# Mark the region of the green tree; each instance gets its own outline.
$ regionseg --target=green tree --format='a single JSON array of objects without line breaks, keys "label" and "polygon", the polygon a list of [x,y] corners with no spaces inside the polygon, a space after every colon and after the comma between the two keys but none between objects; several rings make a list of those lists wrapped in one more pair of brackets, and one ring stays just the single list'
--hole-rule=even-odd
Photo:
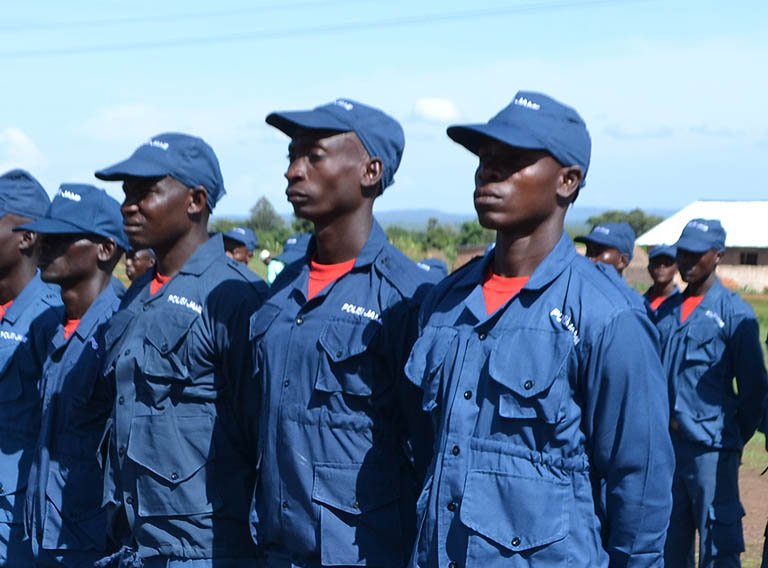
[{"label": "green tree", "polygon": [[291,225],[291,229],[294,234],[311,232],[314,230],[314,226],[312,222],[308,220],[294,216]]},{"label": "green tree", "polygon": [[495,241],[495,232],[489,229],[484,228],[476,219],[464,222],[460,225],[458,239],[458,245],[462,246],[467,245],[485,245]]},{"label": "green tree", "polygon": [[250,210],[250,216],[248,224],[252,229],[258,233],[271,233],[285,228],[285,222],[276,211],[269,200],[263,195]]},{"label": "green tree", "polygon": [[627,212],[618,210],[612,210],[606,211],[598,215],[587,218],[587,224],[593,227],[596,225],[611,222],[626,222],[630,224],[637,235],[643,234],[656,225],[663,221],[663,217],[646,213],[640,207]]}]

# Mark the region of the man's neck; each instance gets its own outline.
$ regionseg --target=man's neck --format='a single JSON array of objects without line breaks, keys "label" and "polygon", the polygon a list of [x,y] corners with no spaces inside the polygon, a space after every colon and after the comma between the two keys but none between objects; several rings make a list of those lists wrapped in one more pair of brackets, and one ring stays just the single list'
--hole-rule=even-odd
[{"label": "man's neck", "polygon": [[4,304],[16,298],[24,289],[34,277],[36,273],[36,263],[30,259],[21,262],[4,276],[0,277],[0,304]]},{"label": "man's neck", "polygon": [[206,228],[197,225],[196,228],[177,240],[171,246],[164,250],[159,247],[155,250],[156,258],[156,268],[158,272],[164,276],[174,276],[201,245],[209,239]]},{"label": "man's neck", "polygon": [[552,250],[560,240],[563,230],[563,223],[562,219],[549,219],[533,228],[533,230],[523,232],[497,231],[496,245],[494,253],[493,266],[494,273],[507,277],[530,276],[536,268]]},{"label": "man's neck", "polygon": [[315,228],[316,245],[315,260],[322,264],[335,264],[351,260],[357,257],[369,238],[373,223],[372,211],[366,209],[362,209],[345,216],[334,219],[326,224],[316,223]]},{"label": "man's neck", "polygon": [[665,284],[659,283],[655,283],[651,286],[650,290],[650,294],[656,297],[665,297],[669,295],[674,291],[675,287],[675,281],[671,281]]},{"label": "man's neck", "polygon": [[684,292],[684,296],[703,296],[710,290],[717,280],[716,272],[712,272],[708,277],[699,282],[689,283]]},{"label": "man's neck", "polygon": [[96,299],[110,283],[111,274],[100,271],[91,278],[87,279],[71,284],[61,284],[61,296],[65,309],[66,318],[69,320],[76,319],[81,319]]}]

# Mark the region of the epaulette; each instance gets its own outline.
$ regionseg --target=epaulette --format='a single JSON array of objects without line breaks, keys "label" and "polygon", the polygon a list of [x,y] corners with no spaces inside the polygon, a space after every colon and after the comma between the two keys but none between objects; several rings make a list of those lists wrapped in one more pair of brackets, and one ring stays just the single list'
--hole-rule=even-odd
[{"label": "epaulette", "polygon": [[393,246],[386,246],[377,257],[374,264],[378,272],[405,297],[410,297],[414,296],[419,288],[426,284],[431,284],[428,276],[426,272],[418,267],[414,262]]}]

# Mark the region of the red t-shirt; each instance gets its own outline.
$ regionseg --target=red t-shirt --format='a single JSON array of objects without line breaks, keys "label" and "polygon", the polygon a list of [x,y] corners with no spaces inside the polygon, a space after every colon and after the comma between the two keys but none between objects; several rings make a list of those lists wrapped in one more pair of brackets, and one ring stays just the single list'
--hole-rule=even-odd
[{"label": "red t-shirt", "polygon": [[661,305],[670,295],[663,295],[665,296],[657,295],[649,295],[649,304],[652,310],[654,311],[658,310]]},{"label": "red t-shirt", "polygon": [[0,305],[0,319],[2,319],[6,313],[9,308],[10,308],[14,301],[13,299],[4,304]]},{"label": "red t-shirt", "polygon": [[331,264],[320,264],[313,260],[310,261],[310,268],[308,286],[308,299],[312,299],[327,286],[347,273],[351,271],[356,261],[356,258],[341,263]]},{"label": "red t-shirt", "polygon": [[489,267],[482,289],[487,312],[489,315],[493,313],[518,293],[525,285],[531,276],[513,277],[505,277],[495,274]]},{"label": "red t-shirt", "polygon": [[154,277],[150,284],[150,294],[153,295],[157,293],[171,278],[171,276],[166,276],[162,275],[156,270]]},{"label": "red t-shirt", "polygon": [[702,301],[705,296],[701,295],[699,296],[691,296],[685,297],[682,304],[681,319],[681,323],[685,322],[690,315],[699,305]]},{"label": "red t-shirt", "polygon": [[67,340],[76,330],[81,320],[82,319],[70,319],[66,321],[64,327],[64,336]]}]

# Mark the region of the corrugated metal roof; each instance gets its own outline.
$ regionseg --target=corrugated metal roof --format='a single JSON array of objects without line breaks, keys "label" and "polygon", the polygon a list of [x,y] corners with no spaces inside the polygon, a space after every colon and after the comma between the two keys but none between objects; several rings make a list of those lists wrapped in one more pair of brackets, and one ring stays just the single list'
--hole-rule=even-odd
[{"label": "corrugated metal roof", "polygon": [[654,246],[660,244],[674,244],[678,239],[685,224],[693,218],[719,219],[726,231],[726,247],[743,247],[768,248],[768,200],[754,201],[715,201],[703,200],[691,203],[638,238],[635,244],[643,246]]}]

